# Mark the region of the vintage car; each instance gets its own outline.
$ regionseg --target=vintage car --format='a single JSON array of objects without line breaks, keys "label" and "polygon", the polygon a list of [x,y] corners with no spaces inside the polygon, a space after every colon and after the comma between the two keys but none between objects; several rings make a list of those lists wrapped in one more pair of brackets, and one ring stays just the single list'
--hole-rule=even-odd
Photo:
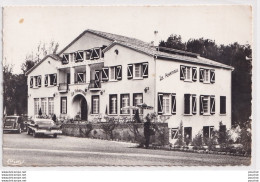
[{"label": "vintage car", "polygon": [[62,134],[61,127],[60,125],[56,125],[53,120],[49,119],[40,118],[36,118],[27,123],[27,133],[28,135],[32,134],[34,138],[41,134],[44,135],[53,135],[54,138],[56,138],[58,134]]},{"label": "vintage car", "polygon": [[7,116],[4,118],[3,131],[8,131],[12,132],[10,131],[21,133],[23,130],[24,126],[24,122],[22,117],[20,116]]}]

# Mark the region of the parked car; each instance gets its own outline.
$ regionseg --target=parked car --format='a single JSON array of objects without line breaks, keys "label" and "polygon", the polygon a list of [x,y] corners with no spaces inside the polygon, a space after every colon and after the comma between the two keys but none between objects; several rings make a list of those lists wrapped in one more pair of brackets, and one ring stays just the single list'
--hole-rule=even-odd
[{"label": "parked car", "polygon": [[27,133],[28,135],[32,134],[34,138],[41,134],[46,135],[53,135],[54,138],[56,138],[58,134],[62,134],[61,127],[60,125],[55,124],[53,120],[49,119],[39,118],[37,118],[33,119],[29,122],[28,120],[27,125]]},{"label": "parked car", "polygon": [[7,116],[4,118],[3,131],[11,131],[21,133],[24,129],[24,121],[22,116]]}]

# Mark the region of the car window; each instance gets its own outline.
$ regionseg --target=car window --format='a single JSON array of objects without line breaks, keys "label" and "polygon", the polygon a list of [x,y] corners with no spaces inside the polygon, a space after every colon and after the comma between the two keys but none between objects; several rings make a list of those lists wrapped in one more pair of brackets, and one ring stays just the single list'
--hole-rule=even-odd
[{"label": "car window", "polygon": [[13,117],[8,117],[10,118],[6,118],[6,122],[15,122],[17,118]]}]

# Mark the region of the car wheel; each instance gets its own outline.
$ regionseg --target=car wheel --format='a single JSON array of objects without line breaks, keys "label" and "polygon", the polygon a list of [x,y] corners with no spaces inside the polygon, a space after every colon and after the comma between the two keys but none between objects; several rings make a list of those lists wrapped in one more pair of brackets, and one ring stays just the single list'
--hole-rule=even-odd
[{"label": "car wheel", "polygon": [[22,132],[22,130],[19,126],[18,133],[21,134]]},{"label": "car wheel", "polygon": [[36,139],[37,135],[35,131],[34,130],[33,133],[33,137],[35,137]]},{"label": "car wheel", "polygon": [[57,138],[57,134],[54,134],[53,137],[56,138]]}]

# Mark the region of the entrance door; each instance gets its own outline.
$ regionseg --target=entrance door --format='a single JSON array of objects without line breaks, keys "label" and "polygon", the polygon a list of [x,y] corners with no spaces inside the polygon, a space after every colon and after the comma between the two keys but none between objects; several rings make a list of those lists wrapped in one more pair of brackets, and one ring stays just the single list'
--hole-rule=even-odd
[{"label": "entrance door", "polygon": [[81,104],[81,120],[87,120],[88,119],[87,116],[87,103],[85,99],[82,99]]}]

